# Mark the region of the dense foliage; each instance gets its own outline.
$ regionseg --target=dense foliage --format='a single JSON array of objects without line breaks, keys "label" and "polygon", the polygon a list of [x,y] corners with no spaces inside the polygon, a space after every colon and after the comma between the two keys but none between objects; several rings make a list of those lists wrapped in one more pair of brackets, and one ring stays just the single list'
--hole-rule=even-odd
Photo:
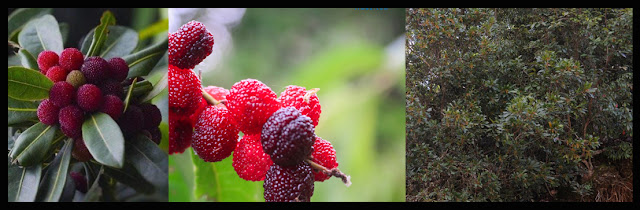
[{"label": "dense foliage", "polygon": [[632,74],[633,70],[632,9],[407,9],[406,40],[406,167],[407,201],[631,201],[632,197]]}]

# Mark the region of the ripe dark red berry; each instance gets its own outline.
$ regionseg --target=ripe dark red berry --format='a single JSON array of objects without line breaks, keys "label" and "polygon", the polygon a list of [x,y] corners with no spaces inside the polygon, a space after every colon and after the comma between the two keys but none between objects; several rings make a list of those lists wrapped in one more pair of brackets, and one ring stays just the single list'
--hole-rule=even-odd
[{"label": "ripe dark red berry", "polygon": [[216,162],[226,158],[235,150],[238,137],[238,131],[231,121],[228,110],[214,106],[209,106],[199,115],[197,123],[195,123],[192,138],[192,147],[195,153],[202,159],[207,162]]},{"label": "ripe dark red berry", "polygon": [[81,127],[84,120],[84,114],[82,110],[77,106],[73,104],[60,109],[58,118],[59,120],[61,130],[67,137],[74,138],[78,138],[82,136],[82,131]]},{"label": "ripe dark red berry", "polygon": [[234,152],[233,153],[232,165],[240,178],[250,181],[261,181],[265,179],[265,175],[273,163],[270,157],[263,151],[259,134],[254,134],[252,135],[244,135],[238,143]]},{"label": "ripe dark red berry", "polygon": [[175,33],[169,33],[168,63],[182,69],[192,69],[209,55],[211,54],[214,41],[212,34],[207,30],[204,24],[196,21],[191,21],[181,26]]},{"label": "ripe dark red berry", "polygon": [[191,145],[193,129],[193,124],[189,117],[174,112],[173,109],[169,108],[169,141],[168,152],[169,154],[182,153]]},{"label": "ripe dark red berry", "polygon": [[151,140],[158,145],[161,143],[162,138],[162,134],[160,129],[158,128],[160,127],[154,127],[156,128],[147,129],[147,130],[151,136]]},{"label": "ripe dark red berry", "polygon": [[282,107],[286,107],[290,106],[294,107],[299,110],[302,114],[307,116],[311,118],[313,122],[314,127],[318,125],[318,121],[321,113],[321,106],[318,98],[314,91],[317,91],[317,89],[313,90],[307,90],[303,87],[292,85],[290,85],[281,93],[279,99],[282,104]]},{"label": "ripe dark red berry", "polygon": [[149,103],[142,103],[144,104],[139,104],[139,108],[140,108],[144,116],[144,124],[143,128],[145,129],[149,129],[154,128],[159,126],[162,120],[162,117],[161,112],[157,106],[153,104]]},{"label": "ripe dark red berry", "polygon": [[74,48],[65,48],[61,53],[59,59],[59,65],[68,71],[76,70],[80,69],[84,61],[84,57],[82,53],[78,49]]},{"label": "ripe dark red berry", "polygon": [[67,76],[68,72],[67,70],[59,66],[53,66],[47,70],[46,76],[52,81],[55,83],[56,82],[61,81],[65,81]]},{"label": "ripe dark red berry", "polygon": [[74,147],[72,151],[72,156],[77,160],[80,162],[85,162],[90,160],[94,158],[93,157],[92,155],[89,151],[82,137],[79,137],[74,139]]},{"label": "ripe dark red berry", "polygon": [[263,185],[264,191],[264,197],[266,202],[309,202],[314,190],[314,176],[312,172],[312,168],[307,163],[303,162],[291,167],[284,167],[274,163],[267,172],[265,178]]},{"label": "ripe dark red berry", "polygon": [[49,50],[45,50],[45,51],[40,52],[37,59],[38,67],[39,68],[41,73],[45,75],[50,67],[58,65],[59,55],[53,51]]},{"label": "ripe dark red berry", "polygon": [[121,98],[124,98],[125,93],[123,88],[120,82],[119,82],[115,80],[111,79],[102,83],[100,86],[101,92],[102,90],[103,95],[110,95],[108,94],[114,95]]},{"label": "ripe dark red berry", "polygon": [[103,102],[103,97],[102,92],[99,87],[93,84],[84,84],[77,89],[77,94],[76,101],[79,107],[85,111],[90,112],[95,111],[99,109]]},{"label": "ripe dark red berry", "polygon": [[122,100],[118,97],[113,95],[105,95],[104,98],[103,103],[100,108],[99,111],[103,113],[108,114],[114,120],[118,120],[119,118],[122,114],[124,108],[124,104]]},{"label": "ripe dark red berry", "polygon": [[49,98],[56,106],[60,107],[64,107],[70,104],[75,100],[76,92],[74,87],[65,81],[61,81],[54,83],[49,92]]},{"label": "ripe dark red berry", "polygon": [[130,137],[136,134],[142,130],[144,125],[145,120],[144,115],[142,111],[138,106],[133,104],[129,104],[126,111],[118,118],[117,122],[122,132],[125,137]]},{"label": "ripe dark red berry", "polygon": [[195,111],[202,98],[201,85],[200,80],[194,72],[188,69],[181,69],[171,65],[169,65],[168,72],[168,90],[169,94],[168,99],[169,107],[174,109],[178,112],[189,115]]},{"label": "ripe dark red berry", "polygon": [[314,128],[311,120],[308,116],[301,115],[299,111],[293,107],[286,107],[278,110],[267,120],[262,129],[261,140],[263,148],[266,154],[269,154],[274,163],[283,166],[291,166],[299,163],[308,158],[313,150],[313,146],[315,139]]},{"label": "ripe dark red berry", "polygon": [[70,171],[70,176],[74,182],[75,186],[76,186],[76,190],[81,191],[79,192],[86,193],[87,191],[87,181],[86,177],[82,174],[78,172],[72,171],[71,173]]},{"label": "ripe dark red berry", "polygon": [[226,97],[227,101],[226,105],[238,127],[244,134],[257,134],[262,131],[262,127],[269,117],[280,108],[280,104],[275,93],[266,85],[259,81],[254,79],[245,79],[234,84]]},{"label": "ripe dark red berry", "polygon": [[86,60],[81,67],[81,71],[84,75],[88,83],[96,84],[100,84],[106,79],[109,72],[109,65],[107,61],[100,57],[94,56],[86,59]]},{"label": "ripe dark red berry", "polygon": [[125,60],[119,57],[116,57],[112,58],[108,61],[110,73],[109,74],[111,78],[115,80],[120,82],[126,79],[127,76],[129,71],[129,68]]},{"label": "ripe dark red berry", "polygon": [[[338,163],[336,160],[336,152],[331,143],[317,136],[313,148],[315,149],[312,153],[312,161],[328,169],[332,169],[338,167]],[[314,171],[315,181],[323,182],[331,177],[320,171]]]},{"label": "ripe dark red berry", "polygon": [[59,108],[55,105],[48,99],[44,99],[39,105],[37,109],[37,114],[38,118],[43,124],[50,125],[54,125],[58,123],[58,116]]}]

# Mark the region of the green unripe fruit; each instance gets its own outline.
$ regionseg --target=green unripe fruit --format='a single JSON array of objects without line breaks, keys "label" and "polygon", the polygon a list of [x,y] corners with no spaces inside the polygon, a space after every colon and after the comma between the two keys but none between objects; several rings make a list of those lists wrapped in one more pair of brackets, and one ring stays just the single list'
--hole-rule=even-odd
[{"label": "green unripe fruit", "polygon": [[70,84],[75,88],[77,89],[80,86],[87,83],[83,73],[81,71],[77,70],[73,70],[68,74],[66,78],[66,82]]}]

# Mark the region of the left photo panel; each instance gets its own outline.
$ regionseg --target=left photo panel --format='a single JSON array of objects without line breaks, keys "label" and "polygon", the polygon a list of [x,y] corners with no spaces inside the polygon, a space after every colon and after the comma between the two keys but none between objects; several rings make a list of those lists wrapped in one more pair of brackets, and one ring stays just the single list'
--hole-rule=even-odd
[{"label": "left photo panel", "polygon": [[118,202],[168,202],[168,149],[167,72],[168,26],[167,9],[159,8],[8,8],[8,202],[76,202],[95,201]]}]

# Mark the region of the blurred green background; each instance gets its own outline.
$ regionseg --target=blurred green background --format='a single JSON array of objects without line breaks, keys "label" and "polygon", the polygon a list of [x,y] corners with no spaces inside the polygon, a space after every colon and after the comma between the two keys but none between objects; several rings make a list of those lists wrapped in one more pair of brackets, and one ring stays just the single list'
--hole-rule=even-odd
[{"label": "blurred green background", "polygon": [[[229,89],[234,83],[247,78],[257,79],[268,85],[278,96],[289,84],[312,88],[321,88],[317,94],[323,109],[315,134],[332,143],[336,151],[340,170],[351,176],[352,185],[348,188],[337,178],[315,183],[315,190],[311,201],[405,201],[405,94],[404,31],[405,9],[357,10],[353,8],[338,9],[247,9],[239,22],[229,28],[232,39],[214,36],[216,44],[228,41],[232,43],[229,51],[214,51],[211,56],[222,56],[226,58],[215,65],[201,64],[194,69],[201,73],[203,86],[214,85]],[[169,156],[169,201],[263,201],[262,182],[250,182],[239,178],[231,165],[231,157],[217,163],[206,163],[192,154],[189,148],[185,153]],[[193,17],[209,18],[216,15],[206,13],[218,11],[201,9],[200,16]],[[203,20],[209,29],[215,28]]]}]

